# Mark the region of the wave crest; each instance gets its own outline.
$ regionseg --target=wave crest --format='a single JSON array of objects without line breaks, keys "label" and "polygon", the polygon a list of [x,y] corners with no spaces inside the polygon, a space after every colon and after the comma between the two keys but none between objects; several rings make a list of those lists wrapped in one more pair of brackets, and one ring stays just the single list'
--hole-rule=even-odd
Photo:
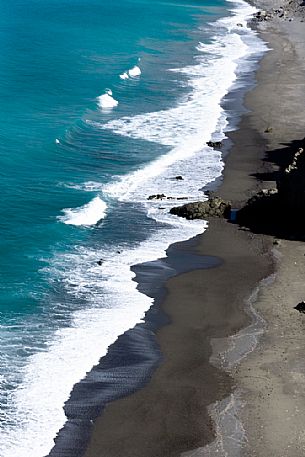
[{"label": "wave crest", "polygon": [[64,214],[63,216],[59,216],[59,220],[69,225],[84,226],[89,226],[94,225],[101,220],[105,218],[106,214],[107,205],[101,198],[97,196],[92,200],[88,203],[80,207],[76,208],[67,208],[62,210]]}]

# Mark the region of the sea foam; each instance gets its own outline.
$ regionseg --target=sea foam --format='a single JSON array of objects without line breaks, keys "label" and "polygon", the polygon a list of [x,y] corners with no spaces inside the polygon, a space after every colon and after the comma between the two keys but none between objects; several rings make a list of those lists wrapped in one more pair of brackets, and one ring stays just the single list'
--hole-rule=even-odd
[{"label": "sea foam", "polygon": [[128,70],[128,73],[130,77],[136,77],[141,75],[141,68],[140,70],[139,66],[135,65],[134,67]]},{"label": "sea foam", "polygon": [[131,78],[139,77],[141,74],[142,73],[140,67],[136,65],[135,66],[119,75],[120,79],[125,80]]},{"label": "sea foam", "polygon": [[[157,232],[146,240],[131,247],[117,246],[115,250],[103,249],[99,252],[79,247],[74,252],[57,256],[50,269],[46,269],[45,274],[61,280],[71,297],[76,295],[91,307],[75,312],[70,327],[57,330],[45,349],[31,356],[27,365],[20,370],[23,380],[21,387],[12,392],[10,400],[14,407],[16,423],[8,421],[0,436],[0,457],[42,457],[48,454],[54,444],[54,438],[57,432],[64,424],[66,420],[63,408],[72,388],[107,352],[107,348],[127,329],[131,328],[143,319],[145,312],[152,304],[151,298],[138,292],[131,266],[146,261],[151,261],[165,256],[167,248],[173,239],[180,240],[194,236],[206,225],[201,221],[189,222],[171,215],[171,228],[162,232],[162,236]],[[100,257],[104,258],[102,268],[95,261]],[[119,247],[121,254],[116,254]]]},{"label": "sea foam", "polygon": [[123,72],[123,73],[119,75],[120,79],[124,80],[129,79],[129,76],[127,72]]},{"label": "sea foam", "polygon": [[106,212],[107,206],[105,202],[101,198],[97,196],[89,202],[89,203],[77,208],[67,208],[62,210],[64,214],[63,216],[59,216],[59,220],[60,220],[66,224],[81,226],[81,225],[86,226],[94,225],[101,220],[106,216]]},{"label": "sea foam", "polygon": [[[221,175],[223,167],[221,153],[210,148],[205,143],[211,139],[212,134],[219,140],[224,139],[227,122],[226,114],[221,106],[221,101],[235,81],[239,61],[253,52],[238,33],[232,33],[228,35],[216,35],[211,43],[206,45],[198,44],[198,51],[204,55],[197,55],[197,63],[190,66],[171,70],[187,76],[190,93],[179,102],[177,106],[170,109],[115,119],[105,124],[94,122],[93,125],[103,130],[111,130],[117,134],[135,139],[140,139],[170,147],[170,151],[154,161],[128,175],[116,179],[104,186],[103,192],[109,196],[124,201],[143,201],[151,194],[164,194],[171,197],[186,197],[188,201],[203,198],[201,188]],[[178,175],[183,175],[183,181],[176,181],[172,178]],[[214,55],[212,59],[208,59],[210,54]]]},{"label": "sea foam", "polygon": [[111,90],[106,90],[106,92],[102,95],[98,97],[97,98],[99,106],[103,109],[110,109],[115,107],[118,105],[118,101],[113,98],[113,94]]}]

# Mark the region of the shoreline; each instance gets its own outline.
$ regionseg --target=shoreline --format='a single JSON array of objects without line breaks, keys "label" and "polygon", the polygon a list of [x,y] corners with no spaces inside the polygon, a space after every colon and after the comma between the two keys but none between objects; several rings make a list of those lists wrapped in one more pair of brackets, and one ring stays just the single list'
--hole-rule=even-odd
[{"label": "shoreline", "polygon": [[[64,409],[68,420],[55,436],[55,444],[48,455],[51,457],[64,456],[82,457],[92,432],[95,427],[94,422],[109,404],[127,396],[133,395],[139,390],[146,386],[163,356],[154,337],[157,330],[170,323],[170,319],[165,314],[160,305],[162,297],[166,292],[164,284],[166,277],[177,276],[186,272],[209,267],[215,263],[214,257],[198,254],[197,245],[201,235],[191,239],[173,244],[168,247],[166,258],[133,266],[132,270],[137,273],[136,281],[140,291],[144,287],[143,293],[155,299],[153,305],[145,314],[144,321],[124,333],[108,348],[108,352],[90,372],[79,382],[75,384],[69,398],[65,403]],[[222,101],[221,105],[228,116],[230,131],[235,129],[245,109],[242,101],[247,90],[254,85],[253,67],[257,68],[259,55],[264,51],[260,50],[253,56],[247,56],[248,68],[240,70],[242,85],[234,83],[231,89]],[[203,188],[207,190],[218,188],[224,176],[221,176]],[[222,150],[223,159],[228,155],[231,144],[230,138],[226,138]],[[171,274],[168,270],[169,266],[173,269]],[[182,259],[179,250],[184,252]],[[147,282],[147,271],[149,278]]]},{"label": "shoreline", "polygon": [[[238,234],[238,243],[232,243],[232,237],[236,237],[236,226],[221,220],[211,221],[212,228],[205,233],[204,239],[196,248],[201,254],[221,257],[224,262],[214,268],[194,271],[171,278],[167,283],[168,294],[162,307],[171,318],[171,324],[158,330],[157,337],[165,362],[158,367],[147,385],[130,396],[109,404],[95,425],[95,429],[86,456],[106,455],[142,456],[173,456],[197,447],[202,447],[213,440],[213,428],[208,411],[208,406],[217,401],[226,399],[233,390],[233,381],[227,373],[211,365],[209,361],[212,354],[209,342],[211,337],[224,338],[239,330],[249,323],[249,318],[243,311],[243,302],[248,296],[249,289],[270,272],[270,266],[264,256],[259,256],[259,262],[256,262],[258,252],[262,252],[260,242],[253,246],[252,239],[246,231]],[[234,272],[234,278],[240,286],[237,298],[235,291],[230,286],[232,278],[230,272]],[[219,291],[227,286],[226,293],[219,297]],[[242,259],[244,268],[240,270],[239,266]],[[246,252],[252,243],[251,253]],[[205,308],[201,303],[209,303]]]},{"label": "shoreline", "polygon": [[[264,335],[258,349],[246,357],[239,366],[227,371],[216,365],[215,352],[225,349],[228,339],[252,322],[245,309],[245,303],[259,282],[270,275],[274,268],[274,259],[271,253],[273,237],[253,234],[249,231],[241,231],[237,226],[221,220],[212,220],[208,230],[196,238],[195,252],[222,260],[219,266],[204,270],[200,269],[182,273],[168,280],[166,284],[167,294],[161,305],[162,309],[169,317],[171,324],[157,329],[157,338],[163,361],[153,373],[152,378],[143,384],[130,395],[108,404],[102,416],[97,418],[85,457],[111,456],[138,457],[190,457],[219,455],[225,449],[229,456],[238,456],[242,449],[250,455],[281,455],[277,452],[272,454],[272,446],[256,451],[257,444],[250,436],[257,438],[264,419],[257,414],[253,420],[250,408],[256,411],[261,407],[260,382],[248,382],[247,372],[258,366],[265,342]],[[281,141],[293,141],[302,133],[301,117],[290,126],[289,136],[285,133],[264,134],[264,129],[274,124],[264,98],[273,104],[277,94],[269,89],[275,84],[268,75],[273,68],[281,65],[281,46],[266,55],[257,70],[258,85],[246,95],[246,105],[249,111],[242,116],[238,129],[228,134],[233,146],[226,158],[222,184],[218,191],[221,196],[238,203],[244,202],[261,188],[263,179],[265,188],[274,184],[270,178],[275,168],[271,162],[264,161],[266,151],[278,148]],[[234,410],[235,424],[240,423],[240,433],[247,437],[247,441],[242,437],[231,447],[237,436],[230,436],[230,429],[217,422],[223,411],[234,399],[238,404]],[[255,304],[263,315],[260,303],[266,291],[277,286],[277,276],[274,282],[259,289]],[[273,40],[278,33],[292,53],[289,40],[281,32],[275,31]],[[273,33],[264,29],[261,35],[269,41]],[[251,406],[245,405],[245,392],[251,396]],[[280,121],[285,107],[273,114]],[[297,456],[295,448],[292,453],[284,455]],[[292,316],[301,319],[294,310]],[[270,323],[269,319],[265,317],[267,327]],[[296,97],[296,104],[302,101]],[[211,346],[212,341],[220,343]],[[259,440],[259,445],[265,445]]]},{"label": "shoreline", "polygon": [[[272,243],[269,238],[257,236],[255,241],[251,232],[239,232],[237,226],[224,221],[211,220],[209,229],[197,237],[196,252],[222,258],[222,265],[211,270],[196,270],[173,277],[166,282],[167,294],[161,306],[170,319],[170,325],[157,330],[157,338],[164,361],[157,368],[148,384],[132,395],[113,402],[107,406],[102,416],[97,419],[85,457],[111,456],[142,457],[167,457],[181,455],[188,457],[200,455],[212,455],[215,450],[208,448],[215,438],[215,425],[211,417],[211,405],[231,398],[234,391],[234,380],[231,375],[211,363],[212,351],[210,340],[220,338],[225,339],[249,325],[251,320],[244,308],[244,303],[258,283],[273,272],[273,259],[269,253]],[[224,198],[241,203],[245,201],[258,190],[259,184],[255,178],[249,176],[253,170],[263,172],[266,167],[260,164],[264,156],[266,140],[249,124],[248,113],[242,113],[237,130],[226,134],[233,145],[226,156],[223,181],[217,193]],[[188,316],[183,309],[183,301],[188,301],[191,295],[193,309],[188,308]],[[200,284],[204,277],[207,284],[213,284],[215,289],[210,291]],[[204,298],[209,304],[206,310],[197,311]],[[246,158],[241,157],[240,152],[245,145],[249,150]],[[233,305],[228,308],[227,301],[229,294]],[[222,286],[226,296],[221,299],[220,293]],[[231,284],[235,284],[236,292],[232,291]],[[252,144],[249,148],[249,134]],[[226,317],[220,320],[218,314]]]}]

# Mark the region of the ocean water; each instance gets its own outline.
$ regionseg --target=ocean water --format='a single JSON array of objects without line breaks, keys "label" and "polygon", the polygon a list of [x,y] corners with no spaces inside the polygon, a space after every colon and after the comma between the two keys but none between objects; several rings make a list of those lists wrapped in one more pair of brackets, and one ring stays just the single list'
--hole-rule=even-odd
[{"label": "ocean water", "polygon": [[[172,1],[124,0],[115,3],[108,0],[19,0],[11,2],[0,1],[0,173],[0,251],[0,457],[44,457],[52,450],[56,434],[66,421],[63,407],[73,387],[107,353],[107,349],[121,334],[141,321],[153,300],[137,290],[130,266],[164,257],[170,243],[188,239],[204,231],[206,222],[186,221],[169,214],[170,207],[178,203],[205,198],[203,189],[221,176],[223,165],[221,153],[206,146],[207,140],[224,140],[226,131],[231,128],[229,115],[221,105],[227,93],[244,82],[244,76],[253,70],[255,63],[265,50],[265,46],[246,24],[254,9],[243,1],[203,0]],[[148,196],[159,193],[171,198],[160,201],[148,200]]]}]

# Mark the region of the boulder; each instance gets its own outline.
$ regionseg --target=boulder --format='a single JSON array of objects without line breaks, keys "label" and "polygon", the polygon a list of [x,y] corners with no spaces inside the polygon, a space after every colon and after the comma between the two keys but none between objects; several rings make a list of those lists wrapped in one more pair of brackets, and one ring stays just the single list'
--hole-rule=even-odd
[{"label": "boulder", "polygon": [[229,217],[231,209],[231,203],[222,199],[216,196],[211,198],[207,201],[202,202],[202,201],[190,203],[185,204],[181,206],[171,208],[170,213],[190,220],[193,219],[206,219],[212,217]]}]

